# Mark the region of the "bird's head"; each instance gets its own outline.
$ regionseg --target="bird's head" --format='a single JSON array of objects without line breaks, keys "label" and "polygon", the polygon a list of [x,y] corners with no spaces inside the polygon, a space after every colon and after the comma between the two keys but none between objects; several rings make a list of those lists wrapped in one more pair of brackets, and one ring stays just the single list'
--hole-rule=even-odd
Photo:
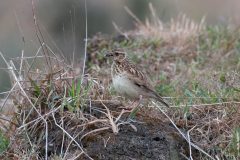
[{"label": "bird's head", "polygon": [[126,56],[127,56],[125,51],[122,49],[113,49],[113,50],[109,52],[104,56],[111,58],[109,57],[113,57],[113,60],[119,62],[123,62],[121,61],[125,60]]}]

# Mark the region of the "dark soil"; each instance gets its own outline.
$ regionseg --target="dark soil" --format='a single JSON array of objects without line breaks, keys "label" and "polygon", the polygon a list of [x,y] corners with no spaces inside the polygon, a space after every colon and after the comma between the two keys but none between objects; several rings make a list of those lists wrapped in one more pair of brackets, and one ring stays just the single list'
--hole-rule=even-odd
[{"label": "dark soil", "polygon": [[114,135],[111,131],[95,136],[90,142],[86,141],[84,147],[90,157],[97,160],[151,160],[181,160],[185,159],[180,153],[186,155],[188,150],[188,146],[178,134],[177,134],[175,129],[171,126],[169,122],[165,122],[157,118],[151,118],[148,116],[138,114],[137,121],[132,124],[136,127],[137,131],[133,129],[130,125],[126,125],[120,126],[120,130],[118,134]]}]

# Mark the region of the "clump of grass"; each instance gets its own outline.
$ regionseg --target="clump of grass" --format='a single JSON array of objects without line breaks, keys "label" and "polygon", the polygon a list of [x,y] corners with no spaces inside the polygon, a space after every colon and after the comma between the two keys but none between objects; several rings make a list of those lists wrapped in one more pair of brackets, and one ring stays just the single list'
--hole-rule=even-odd
[{"label": "clump of grass", "polygon": [[10,143],[8,138],[6,136],[5,137],[1,131],[0,132],[0,156],[5,150],[6,152],[8,145],[9,147],[9,143]]},{"label": "clump of grass", "polygon": [[230,155],[231,158],[238,157],[240,156],[240,128],[238,127],[236,128],[235,128],[232,134],[231,141],[231,142],[227,148],[228,152],[229,153],[225,152]]},{"label": "clump of grass", "polygon": [[[105,89],[98,79],[92,77],[88,74],[83,76],[63,60],[54,54],[49,53],[45,55],[40,56],[38,52],[35,56],[31,57],[20,57],[7,61],[1,52],[1,55],[8,68],[13,87],[9,93],[8,98],[14,102],[13,107],[18,111],[11,113],[15,123],[15,127],[11,131],[10,137],[15,140],[11,142],[5,156],[20,159],[26,158],[33,159],[39,157],[46,159],[55,154],[62,158],[76,158],[87,157],[91,159],[83,147],[88,142],[88,138],[94,134],[96,139],[98,134],[106,130],[112,130],[113,133],[117,134],[119,125],[121,125],[120,119],[125,112],[115,112],[115,116],[107,107],[110,102],[116,105],[120,103],[110,100],[110,95],[105,94]],[[3,148],[8,144],[6,140],[1,144]],[[38,60],[41,65],[36,64]],[[76,156],[74,150],[78,153]],[[19,65],[19,68],[14,67]],[[4,132],[9,132],[9,129]],[[3,141],[3,137],[0,137]]]},{"label": "clump of grass", "polygon": [[[145,23],[141,22],[127,7],[125,8],[128,13],[132,16],[135,21],[137,30],[135,30],[134,35],[142,36],[142,37],[152,41],[152,40],[156,40],[157,41],[162,40],[166,42],[167,43],[173,43],[178,46],[184,45],[188,42],[190,38],[193,38],[199,35],[206,28],[205,21],[205,17],[203,17],[199,23],[194,22],[192,19],[188,18],[185,14],[181,14],[175,19],[171,19],[171,22],[167,25],[162,22],[157,15],[156,11],[151,3],[149,3],[149,8],[151,12],[152,15],[151,20],[147,19],[146,19]],[[151,44],[154,45],[154,43]]]}]

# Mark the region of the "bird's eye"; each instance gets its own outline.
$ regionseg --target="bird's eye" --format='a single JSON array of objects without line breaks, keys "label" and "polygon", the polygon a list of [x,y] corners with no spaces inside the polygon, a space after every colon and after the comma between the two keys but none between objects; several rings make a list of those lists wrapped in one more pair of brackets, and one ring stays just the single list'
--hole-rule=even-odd
[{"label": "bird's eye", "polygon": [[119,54],[120,53],[116,52],[115,55],[118,56]]}]

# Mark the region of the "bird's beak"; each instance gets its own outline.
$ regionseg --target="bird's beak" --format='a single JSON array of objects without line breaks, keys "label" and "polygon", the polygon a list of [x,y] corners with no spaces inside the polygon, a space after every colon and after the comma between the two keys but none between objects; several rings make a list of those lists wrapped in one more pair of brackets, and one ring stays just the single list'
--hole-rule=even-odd
[{"label": "bird's beak", "polygon": [[109,57],[113,56],[113,52],[107,52],[105,55],[105,57]]}]

